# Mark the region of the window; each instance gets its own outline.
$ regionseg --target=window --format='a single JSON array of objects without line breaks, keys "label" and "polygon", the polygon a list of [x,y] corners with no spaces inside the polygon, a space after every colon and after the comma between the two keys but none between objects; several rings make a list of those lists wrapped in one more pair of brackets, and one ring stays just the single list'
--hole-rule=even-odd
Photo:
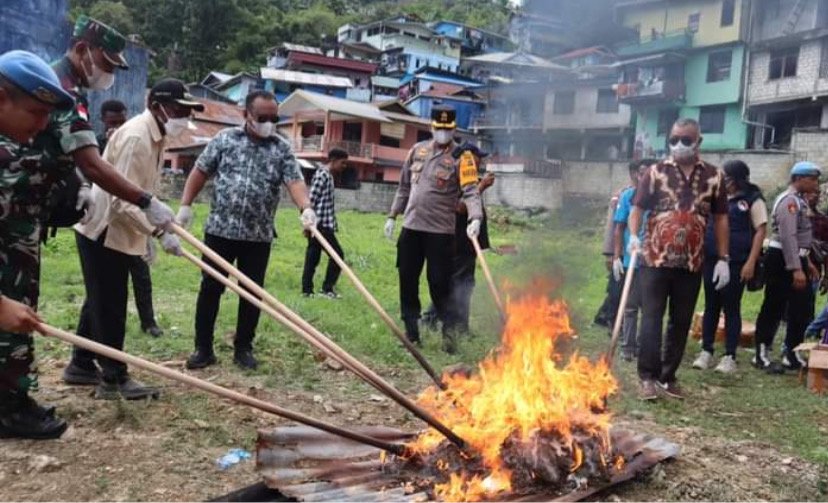
[{"label": "window", "polygon": [[708,59],[707,82],[716,82],[730,80],[732,61],[732,51],[729,50],[710,53]]},{"label": "window", "polygon": [[724,132],[726,110],[726,106],[706,106],[700,108],[699,124],[702,134],[720,134]]},{"label": "window", "polygon": [[361,142],[362,140],[362,123],[357,123],[349,122],[344,125],[342,138],[344,141]]},{"label": "window", "polygon": [[611,89],[598,89],[598,95],[596,113],[618,113],[619,109],[619,106],[616,93]]},{"label": "window", "polygon": [[659,109],[657,131],[657,136],[665,136],[669,134],[673,125],[679,117],[679,109],[677,108]]},{"label": "window", "polygon": [[771,51],[770,57],[769,72],[768,80],[772,80],[796,76],[798,63],[799,51],[799,47],[795,47]]},{"label": "window", "polygon": [[553,114],[561,114],[561,115],[574,113],[575,95],[575,91],[560,91],[555,93],[553,109]]},{"label": "window", "polygon": [[688,23],[687,27],[688,31],[694,33],[698,32],[700,23],[700,13],[696,12],[688,16]]},{"label": "window", "polygon": [[724,0],[722,4],[721,27],[732,26],[734,21],[735,7],[735,0]]}]

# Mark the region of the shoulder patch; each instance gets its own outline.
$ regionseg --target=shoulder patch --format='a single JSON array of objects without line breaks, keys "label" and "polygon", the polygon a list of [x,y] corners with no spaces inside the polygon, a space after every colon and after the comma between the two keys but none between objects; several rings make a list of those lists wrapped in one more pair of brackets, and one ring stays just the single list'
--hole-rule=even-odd
[{"label": "shoulder patch", "polygon": [[787,205],[787,209],[790,214],[796,214],[798,210],[798,206],[796,202],[794,201],[790,201]]},{"label": "shoulder patch", "polygon": [[745,200],[739,200],[737,204],[738,209],[743,212],[745,212],[749,210],[749,203]]}]

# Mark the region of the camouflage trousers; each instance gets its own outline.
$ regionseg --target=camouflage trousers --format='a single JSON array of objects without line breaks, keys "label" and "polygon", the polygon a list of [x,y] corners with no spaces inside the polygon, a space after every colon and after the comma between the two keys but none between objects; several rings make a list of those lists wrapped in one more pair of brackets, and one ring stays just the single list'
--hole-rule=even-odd
[{"label": "camouflage trousers", "polygon": [[15,334],[0,332],[0,393],[9,392],[25,393],[30,390],[37,389],[37,367],[34,356],[34,340],[32,334]]}]

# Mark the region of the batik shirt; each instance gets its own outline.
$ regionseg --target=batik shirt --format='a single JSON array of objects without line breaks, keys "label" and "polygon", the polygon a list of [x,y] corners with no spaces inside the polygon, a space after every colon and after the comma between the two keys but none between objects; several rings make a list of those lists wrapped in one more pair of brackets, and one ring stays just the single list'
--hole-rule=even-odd
[{"label": "batik shirt", "polygon": [[728,207],[722,172],[714,166],[701,161],[697,162],[688,178],[672,160],[668,159],[649,168],[637,188],[633,204],[643,210],[651,210],[647,221],[643,252],[645,262],[648,266],[687,269],[694,273],[702,269],[705,231],[710,215],[727,215]]},{"label": "batik shirt", "polygon": [[318,218],[318,227],[333,231],[338,231],[338,226],[336,216],[334,199],[335,189],[333,178],[328,168],[324,167],[316,170],[310,187],[309,196],[315,212]]},{"label": "batik shirt", "polygon": [[[39,295],[40,240],[44,206],[50,191],[56,182],[62,180],[73,167],[52,162],[45,162],[42,152],[30,147],[24,147],[5,137],[0,136],[0,294],[36,309]],[[0,391],[25,391],[36,384],[36,369],[33,356],[33,341],[30,334],[16,334],[0,331]]]},{"label": "batik shirt", "polygon": [[195,167],[214,180],[211,209],[205,225],[206,233],[227,239],[256,242],[270,242],[274,236],[274,218],[280,195],[280,185],[303,180],[300,168],[292,150],[285,140],[275,135],[261,141],[251,140],[243,127],[233,127],[222,131],[210,141],[195,163]]}]

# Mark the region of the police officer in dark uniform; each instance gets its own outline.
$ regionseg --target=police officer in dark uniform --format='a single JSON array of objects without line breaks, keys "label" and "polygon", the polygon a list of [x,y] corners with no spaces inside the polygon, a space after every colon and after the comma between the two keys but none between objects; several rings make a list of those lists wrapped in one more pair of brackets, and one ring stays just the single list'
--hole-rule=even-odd
[{"label": "police officer in dark uniform", "polygon": [[802,363],[792,349],[802,342],[810,315],[811,297],[815,294],[809,284],[809,278],[815,269],[808,258],[813,237],[808,205],[802,194],[817,190],[821,169],[812,162],[798,162],[790,169],[791,181],[787,190],[778,196],[773,206],[771,219],[772,230],[765,260],[766,274],[766,283],[764,299],[756,324],[756,354],[752,362],[759,368],[771,367],[768,352],[772,345],[776,330],[787,307],[787,328],[782,365],[785,369],[794,370],[801,368]]},{"label": "police officer in dark uniform", "polygon": [[12,437],[38,439],[58,438],[67,428],[66,422],[55,416],[53,407],[42,407],[28,395],[37,385],[37,371],[34,355],[34,341],[31,333],[40,320],[35,313],[39,291],[39,249],[41,230],[41,216],[46,198],[54,180],[61,175],[60,171],[41,161],[42,153],[25,145],[47,124],[49,115],[55,108],[68,109],[74,105],[72,97],[62,89],[57,77],[48,65],[33,54],[22,51],[10,51],[0,57],[0,438]]},{"label": "police officer in dark uniform", "polygon": [[468,212],[467,237],[479,236],[483,214],[477,184],[479,175],[474,167],[460,168],[460,162],[452,155],[457,146],[453,139],[456,128],[456,110],[447,106],[435,106],[432,110],[432,127],[434,139],[416,144],[409,153],[402,169],[400,181],[385,227],[386,238],[392,238],[397,214],[404,214],[403,227],[397,245],[397,265],[399,273],[401,312],[408,338],[413,342],[420,343],[418,323],[420,317],[419,280],[423,267],[427,262],[427,277],[431,298],[443,327],[443,349],[450,354],[456,352],[455,337],[458,317],[450,302],[451,282],[455,244],[456,207],[460,194]]}]

